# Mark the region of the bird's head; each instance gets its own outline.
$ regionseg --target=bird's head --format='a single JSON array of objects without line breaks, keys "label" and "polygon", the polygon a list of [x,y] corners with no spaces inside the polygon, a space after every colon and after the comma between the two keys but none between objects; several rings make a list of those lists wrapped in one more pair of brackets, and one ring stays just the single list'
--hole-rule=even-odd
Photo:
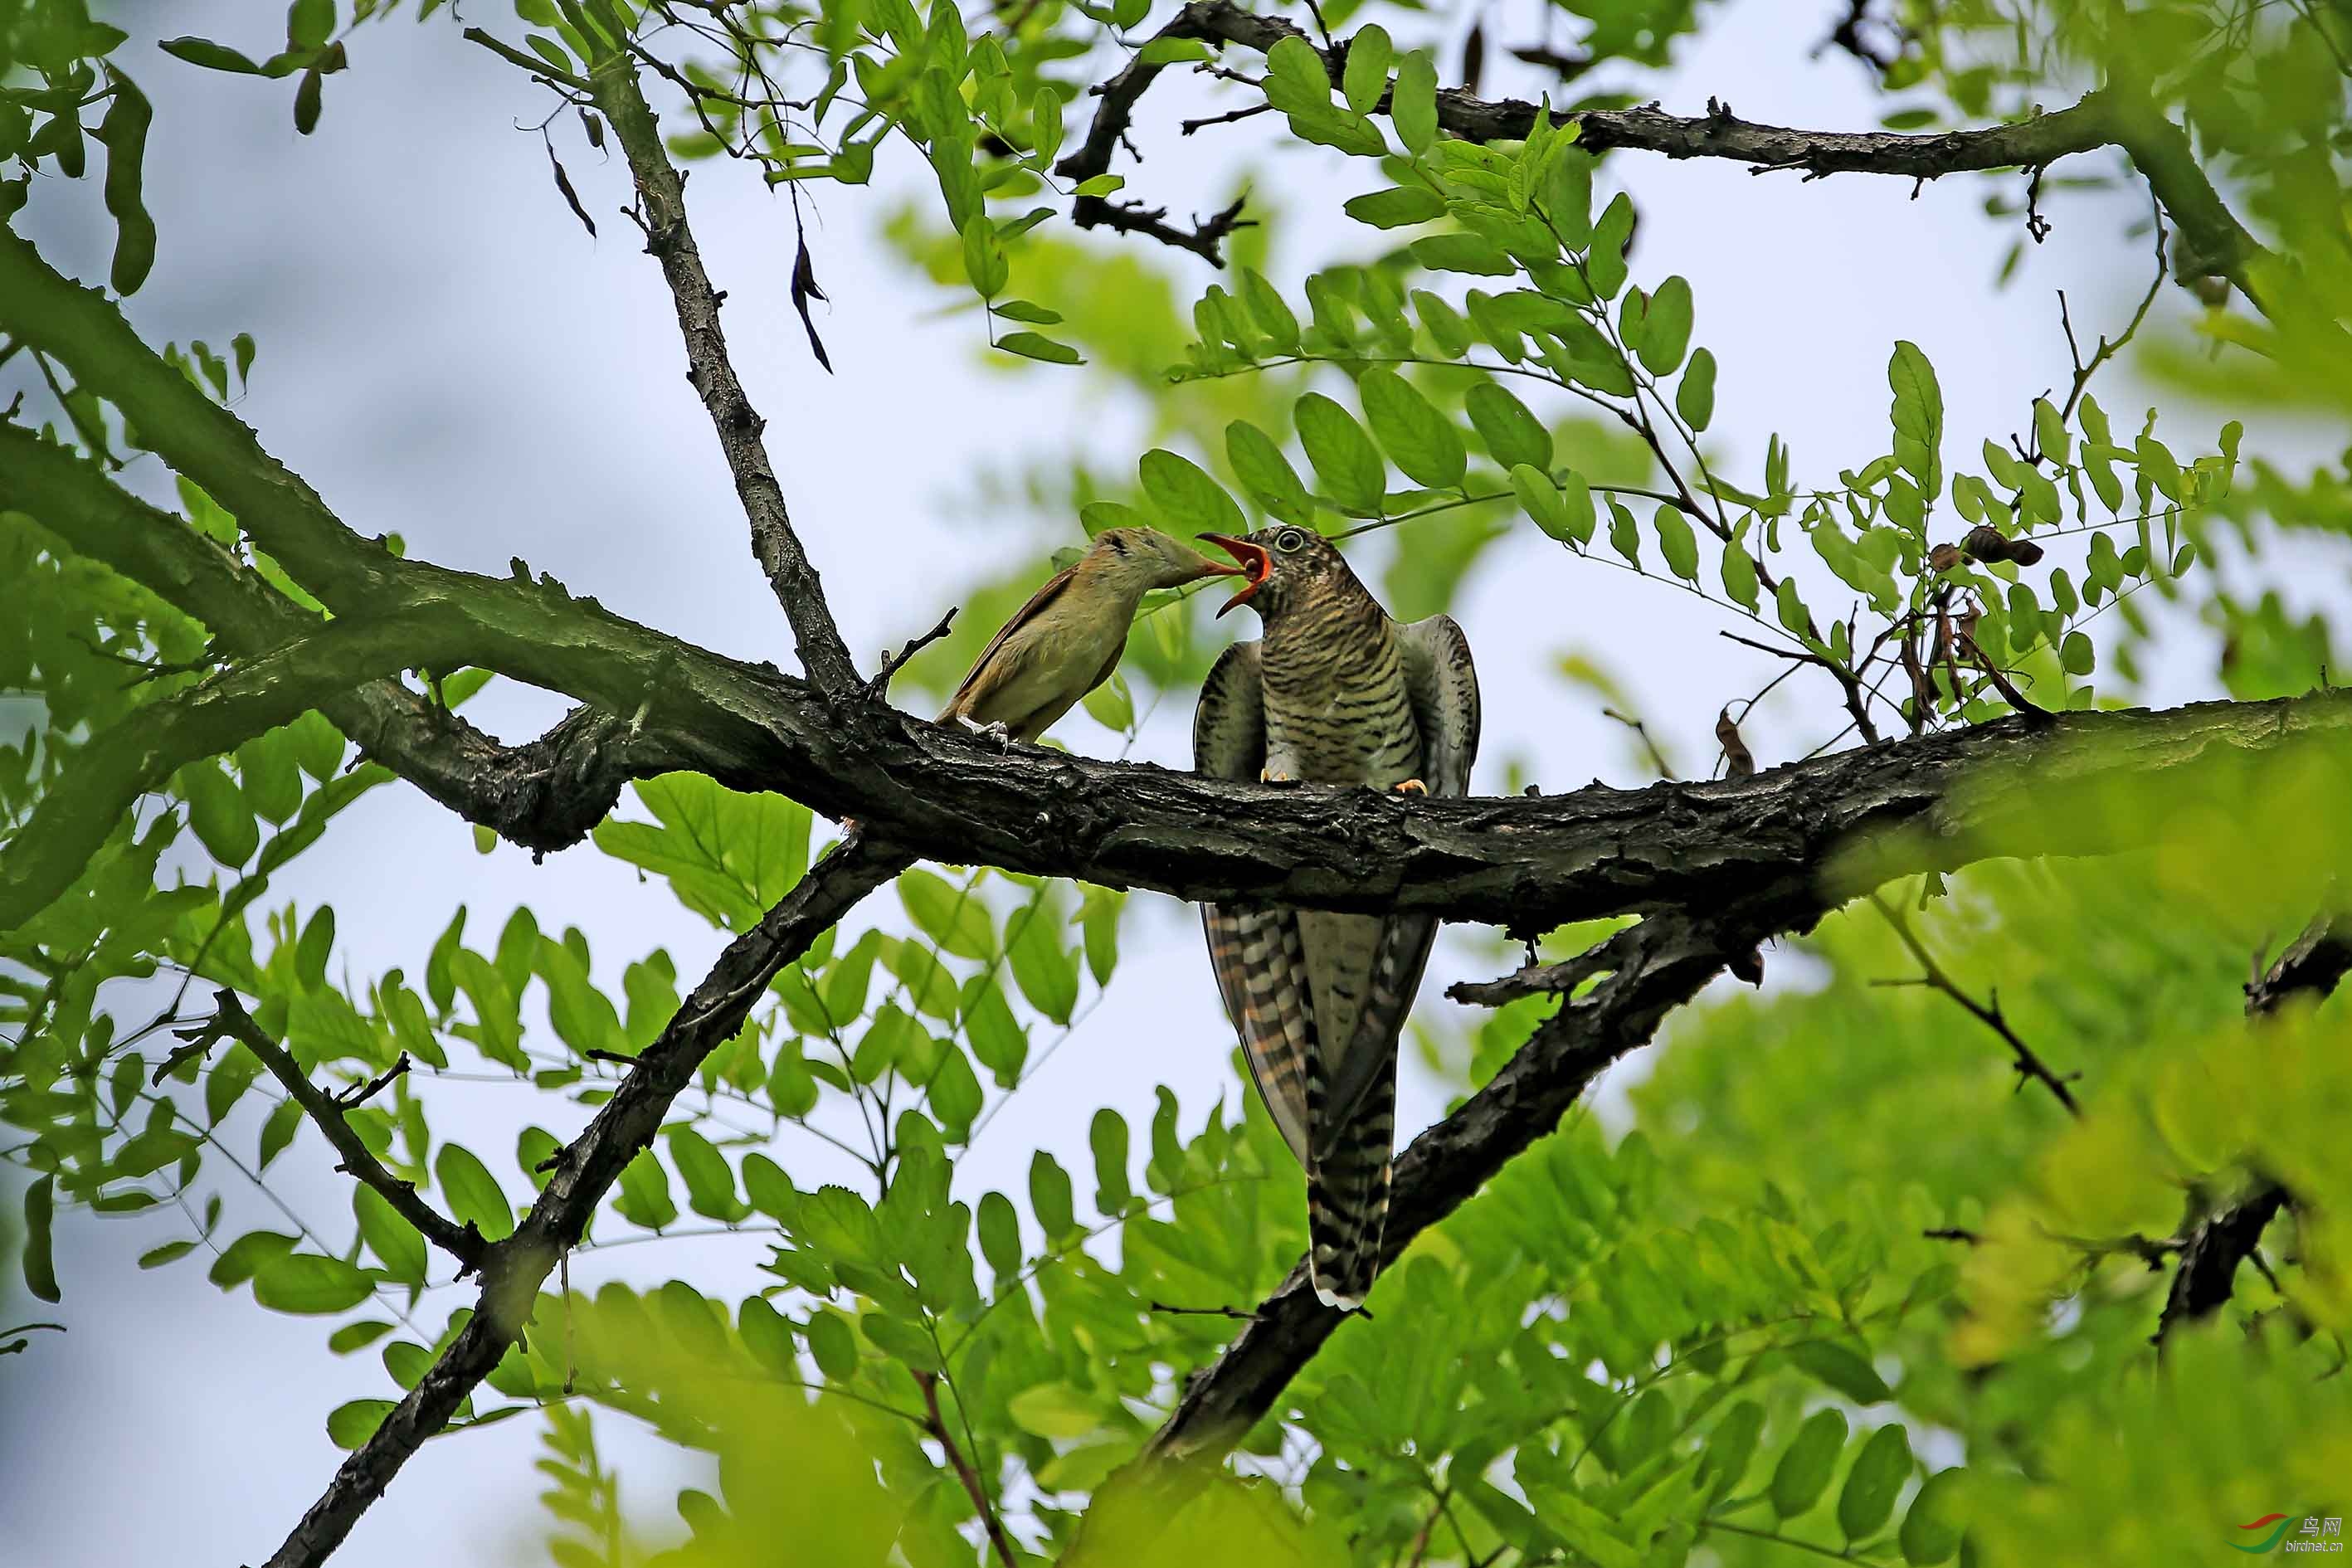
[{"label": "bird's head", "polygon": [[1236,574],[1241,569],[1205,557],[1173,538],[1147,527],[1111,528],[1096,536],[1088,552],[1097,571],[1139,592],[1174,587],[1206,577]]},{"label": "bird's head", "polygon": [[1218,544],[1235,557],[1245,584],[1219,608],[1219,616],[1246,603],[1265,619],[1270,619],[1286,607],[1303,601],[1344,580],[1353,581],[1352,574],[1340,553],[1328,540],[1307,529],[1286,524],[1264,529],[1241,538],[1203,533],[1202,542]]}]

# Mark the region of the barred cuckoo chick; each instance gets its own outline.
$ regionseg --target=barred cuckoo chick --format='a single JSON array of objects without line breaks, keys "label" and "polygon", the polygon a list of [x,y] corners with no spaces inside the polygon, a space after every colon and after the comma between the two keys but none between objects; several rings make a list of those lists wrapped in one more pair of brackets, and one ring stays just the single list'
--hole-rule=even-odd
[{"label": "barred cuckoo chick", "polygon": [[[1208,676],[1194,720],[1195,765],[1203,775],[1360,786],[1454,796],[1465,795],[1479,737],[1480,702],[1470,651],[1460,627],[1445,616],[1397,625],[1330,544],[1311,531],[1284,525],[1240,538],[1203,535],[1239,560],[1245,583],[1218,613],[1246,603],[1261,616],[1264,638],[1229,647]],[[1255,1080],[1274,1121],[1307,1173],[1311,1279],[1322,1302],[1344,1309],[1360,1306],[1381,1263],[1391,1174],[1397,1045],[1432,945],[1437,921],[1428,913],[1349,914],[1277,907],[1202,906],[1213,967]]]},{"label": "barred cuckoo chick", "polygon": [[1033,743],[1087,694],[1111,676],[1124,650],[1129,626],[1144,594],[1212,576],[1239,574],[1239,568],[1216,563],[1155,530],[1112,528],[1097,536],[1081,559],[1049,579],[1002,628],[975,662],[938,721],[961,720],[1013,741]]}]

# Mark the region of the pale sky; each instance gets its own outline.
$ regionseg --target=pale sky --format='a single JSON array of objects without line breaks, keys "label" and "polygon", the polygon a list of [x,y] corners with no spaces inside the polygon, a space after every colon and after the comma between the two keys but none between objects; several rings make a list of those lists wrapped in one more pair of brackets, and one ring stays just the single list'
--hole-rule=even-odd
[{"label": "pale sky", "polygon": [[[205,73],[157,54],[143,7],[123,55],[158,106],[147,193],[163,234],[159,266],[130,312],[152,341],[256,333],[261,352],[239,414],[361,533],[402,532],[412,553],[502,575],[515,554],[619,612],[731,654],[790,662],[787,628],[759,574],[709,426],[687,384],[667,294],[618,213],[625,173],[565,141],[568,165],[602,231],[591,241],[556,195],[535,133],[546,97],[436,18],[364,28],[310,138],[292,132],[289,84]],[[1985,437],[2026,427],[2030,398],[2066,378],[2052,289],[2067,289],[2081,331],[2118,326],[2147,275],[2144,242],[2123,235],[2138,198],[2061,194],[2045,205],[2058,226],[2003,292],[1991,284],[2016,223],[1982,215],[1989,183],[1757,177],[1728,164],[1614,155],[1606,171],[1642,204],[1636,279],[1683,272],[1696,289],[1698,337],[1722,362],[1712,449],[1752,465],[1776,428],[1820,479],[1885,450],[1891,343],[1917,341],[1939,371],[1957,464]],[[860,660],[929,625],[969,580],[1058,543],[1026,516],[989,526],[956,489],[978,453],[1080,451],[1117,466],[1148,445],[1137,411],[1085,374],[989,364],[974,317],[898,264],[871,230],[914,181],[902,147],[867,191],[824,191],[815,260],[833,303],[819,317],[838,375],[814,366],[786,299],[793,243],[788,208],[739,166],[698,167],[688,202],[786,496]],[[142,1274],[132,1259],[185,1229],[171,1209],[127,1221],[67,1215],[58,1240],[67,1336],[42,1336],[0,1371],[0,1566],[260,1561],[318,1494],[339,1459],[322,1427],[337,1403],[392,1389],[375,1355],[330,1356],[327,1321],[284,1318],[207,1284],[201,1258]],[[1577,563],[1528,528],[1489,555],[1454,610],[1476,648],[1488,716],[1483,785],[1516,756],[1550,790],[1645,779],[1625,732],[1549,672],[1562,651],[1597,658],[1625,684],[1685,771],[1706,772],[1717,706],[1759,685],[1763,660],[1717,637],[1717,621],[1684,596]],[[337,904],[340,964],[357,977],[421,962],[459,900],[485,942],[519,901],[590,935],[600,977],[665,944],[689,982],[718,951],[719,936],[629,869],[583,847],[536,865],[512,848],[478,857],[466,826],[395,784],[347,814],[264,901]],[[1110,997],[960,1168],[959,1195],[1018,1184],[1035,1147],[1084,1172],[1087,1118],[1106,1103],[1147,1126],[1158,1082],[1176,1087],[1192,1128],[1223,1092],[1230,1043],[1189,912],[1143,899]],[[429,1443],[337,1558],[355,1568],[504,1563],[540,1531],[535,1420]],[[1276,149],[1263,120],[1178,139],[1184,85],[1169,79],[1146,101],[1131,195],[1206,209],[1244,162],[1286,215],[1273,272],[1292,288],[1309,262],[1372,254],[1379,238],[1337,212],[1370,173],[1322,150]],[[1677,111],[1724,97],[1747,119],[1866,130],[1888,109],[1847,57],[1808,58],[1841,5],[1732,5],[1655,92]],[[734,1236],[583,1255],[574,1284],[680,1278],[729,1300],[760,1286],[761,1241]],[[528,1088],[455,1083],[432,1090],[436,1133],[476,1146],[510,1186],[514,1131],[529,1119],[568,1135],[580,1113]],[[670,1528],[669,1495],[700,1468],[614,1415],[599,1429],[645,1527]],[[274,1190],[340,1247],[350,1230],[348,1191],[309,1133],[269,1174]],[[35,201],[31,232],[87,278],[104,275],[93,191]],[[172,6],[166,26],[268,52],[274,11],[224,3]],[[1824,739],[1822,694],[1768,709],[1748,737],[1768,765]],[[497,687],[469,712],[511,740],[536,731],[561,704]],[[1136,754],[1181,764],[1189,700],[1163,704]],[[206,1170],[230,1197],[229,1235],[283,1220],[232,1172]],[[804,1187],[831,1173],[815,1141],[789,1132],[774,1152]],[[1433,963],[1423,1003],[1493,959],[1457,944]],[[1438,1113],[1440,1096],[1408,1068],[1401,1139]],[[1496,45],[1528,41],[1538,26],[1524,4],[1489,16]],[[2120,426],[2151,400],[2117,373],[2100,392]],[[1076,715],[1056,733],[1073,748],[1109,755],[1117,741]],[[1540,89],[1496,47],[1487,91]],[[2211,440],[2211,417],[2166,426],[2189,450]],[[423,1309],[432,1328],[471,1293],[437,1290]],[[1192,292],[1214,275],[1169,251]]]}]

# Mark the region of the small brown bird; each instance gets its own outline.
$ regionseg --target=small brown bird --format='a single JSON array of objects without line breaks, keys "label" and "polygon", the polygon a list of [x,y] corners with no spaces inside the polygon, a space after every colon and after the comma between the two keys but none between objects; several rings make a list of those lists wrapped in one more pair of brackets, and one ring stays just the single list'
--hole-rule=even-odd
[{"label": "small brown bird", "polygon": [[1114,528],[1098,534],[1080,560],[1049,579],[1003,626],[975,662],[938,721],[961,721],[1013,742],[1034,742],[1079,700],[1111,676],[1124,650],[1130,624],[1144,593],[1213,576],[1239,574],[1240,568],[1213,562],[1164,534],[1144,528]]},{"label": "small brown bird", "polygon": [[[1239,540],[1203,534],[1244,563],[1246,584],[1223,608],[1247,604],[1262,616],[1264,639],[1228,647],[1207,677],[1194,721],[1196,768],[1208,776],[1358,786],[1451,796],[1465,795],[1480,731],[1480,700],[1469,647],[1457,624],[1444,615],[1407,625],[1395,624],[1328,542],[1304,529],[1277,526]],[[1424,911],[1360,914],[1279,907],[1202,906],[1217,983],[1268,1113],[1307,1173],[1310,1274],[1319,1300],[1341,1309],[1360,1306],[1381,1264],[1391,1173],[1397,1044],[1430,951],[1437,921]]]}]

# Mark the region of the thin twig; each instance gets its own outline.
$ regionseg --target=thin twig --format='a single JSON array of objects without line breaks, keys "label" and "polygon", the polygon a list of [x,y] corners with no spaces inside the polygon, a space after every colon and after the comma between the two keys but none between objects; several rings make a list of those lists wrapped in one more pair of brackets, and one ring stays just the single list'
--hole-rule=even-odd
[{"label": "thin twig", "polygon": [[1993,994],[1990,1005],[1980,1004],[1957,984],[1935,960],[1898,910],[1874,893],[1869,899],[1924,971],[1919,983],[1945,994],[2000,1037],[2011,1047],[2021,1079],[2031,1079],[2043,1083],[2071,1114],[2079,1119],[2084,1114],[2063,1079],[2056,1073],[2014,1032],[1999,1007],[1997,993]]},{"label": "thin twig", "polygon": [[345,1121],[344,1110],[399,1075],[406,1060],[364,1088],[356,1100],[325,1093],[310,1081],[288,1051],[260,1028],[234,992],[224,987],[214,994],[217,1011],[210,1021],[174,1034],[192,1043],[205,1037],[229,1037],[246,1046],[278,1079],[319,1128],[339,1156],[341,1168],[374,1191],[425,1238],[457,1258],[463,1272],[479,1268],[489,1246],[470,1221],[461,1226],[439,1214],[419,1195],[414,1184],[391,1175]]},{"label": "thin twig", "polygon": [[960,607],[951,606],[932,629],[909,641],[895,657],[887,653],[881,666],[866,688],[868,699],[877,702],[887,701],[888,685],[894,675],[924,648],[947,636]]},{"label": "thin twig", "polygon": [[944,1421],[937,1392],[940,1374],[918,1370],[912,1374],[922,1393],[926,1409],[925,1430],[940,1445],[980,1516],[992,1547],[1003,1568],[1018,1568],[1018,1559],[981,1479],[950,1434]]}]

